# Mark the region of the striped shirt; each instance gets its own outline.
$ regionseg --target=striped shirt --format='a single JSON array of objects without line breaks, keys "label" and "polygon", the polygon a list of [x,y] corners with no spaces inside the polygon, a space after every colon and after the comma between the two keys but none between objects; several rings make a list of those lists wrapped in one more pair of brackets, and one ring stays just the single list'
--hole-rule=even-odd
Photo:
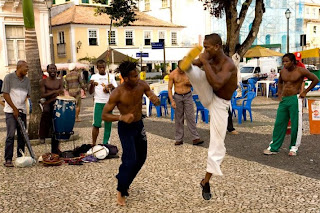
[{"label": "striped shirt", "polygon": [[76,97],[76,96],[80,95],[81,91],[81,88],[85,89],[85,86],[82,79],[81,78],[80,73],[76,71],[71,71],[70,73],[66,75],[65,80],[65,86],[67,91],[68,91],[70,96]]}]

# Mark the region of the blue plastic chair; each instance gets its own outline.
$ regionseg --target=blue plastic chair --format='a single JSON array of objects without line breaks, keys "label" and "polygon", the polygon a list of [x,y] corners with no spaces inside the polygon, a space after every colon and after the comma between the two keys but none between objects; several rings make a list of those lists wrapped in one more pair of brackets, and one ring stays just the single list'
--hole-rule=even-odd
[{"label": "blue plastic chair", "polygon": [[255,86],[258,80],[258,78],[249,78],[248,81],[248,91],[252,91],[256,92],[257,88],[258,90],[260,89],[262,96],[263,94],[262,88],[260,84],[258,84],[258,88],[255,87],[257,86]]},{"label": "blue plastic chair", "polygon": [[320,90],[320,83],[319,83],[312,89],[310,90],[312,91],[316,91]]},{"label": "blue plastic chair", "polygon": [[248,86],[249,88],[248,84],[243,84],[242,82],[238,83],[240,84],[242,93],[242,98],[248,91]]},{"label": "blue plastic chair", "polygon": [[202,117],[202,120],[206,123],[210,122],[209,121],[209,110],[202,105],[199,99],[198,95],[193,95],[193,99],[196,105],[196,122],[197,124],[198,116],[198,112],[200,112]]},{"label": "blue plastic chair", "polygon": [[171,105],[171,121],[175,120],[174,119],[174,116],[175,110]]},{"label": "blue plastic chair", "polygon": [[236,111],[238,111],[238,123],[241,124],[242,122],[242,117],[243,109],[242,105],[237,105],[237,101],[246,97],[247,96],[247,92],[243,97],[239,98],[235,98],[237,94],[236,90],[233,94],[233,95],[231,99],[232,114],[236,117]]},{"label": "blue plastic chair", "polygon": [[242,103],[243,110],[242,112],[244,120],[245,122],[246,120],[246,113],[247,111],[249,112],[251,123],[252,121],[252,116],[251,107],[252,101],[256,96],[255,92],[248,92],[247,97]]},{"label": "blue plastic chair", "polygon": [[274,79],[275,83],[271,85],[270,85],[269,89],[270,88],[271,93],[272,97],[277,97],[277,94],[276,96],[278,89],[278,79]]},{"label": "blue plastic chair", "polygon": [[168,113],[167,105],[168,95],[168,91],[166,90],[162,91],[161,91],[158,97],[159,97],[160,101],[160,105],[158,106],[156,106],[157,113],[157,117],[161,117],[162,115],[162,108],[164,108],[164,111],[165,117]]}]

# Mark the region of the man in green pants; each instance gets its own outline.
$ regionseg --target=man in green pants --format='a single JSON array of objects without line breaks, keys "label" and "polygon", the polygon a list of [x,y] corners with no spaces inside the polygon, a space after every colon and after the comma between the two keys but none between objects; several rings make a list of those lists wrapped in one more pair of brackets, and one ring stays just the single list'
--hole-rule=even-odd
[{"label": "man in green pants", "polygon": [[[89,88],[89,92],[90,94],[94,93],[94,108],[92,136],[92,144],[96,146],[96,141],[98,136],[102,121],[102,111],[105,105],[108,101],[110,96],[111,91],[117,87],[117,85],[114,74],[108,73],[106,71],[106,62],[100,59],[97,63],[97,68],[99,72],[91,76]],[[104,131],[103,144],[108,144],[109,139],[110,137],[112,122],[108,122],[104,121]]]},{"label": "man in green pants", "polygon": [[[288,53],[284,55],[282,60],[284,68],[281,70],[279,78],[278,95],[280,101],[278,109],[275,123],[273,133],[273,138],[268,148],[263,151],[264,154],[267,155],[277,154],[284,140],[289,119],[291,119],[291,142],[290,147],[289,156],[296,156],[299,147],[301,143],[302,129],[302,100],[311,89],[315,87],[319,80],[316,75],[315,75],[306,69],[297,66],[297,62],[294,54]],[[305,77],[312,81],[312,82],[308,88],[303,90],[301,89],[301,85]]]}]

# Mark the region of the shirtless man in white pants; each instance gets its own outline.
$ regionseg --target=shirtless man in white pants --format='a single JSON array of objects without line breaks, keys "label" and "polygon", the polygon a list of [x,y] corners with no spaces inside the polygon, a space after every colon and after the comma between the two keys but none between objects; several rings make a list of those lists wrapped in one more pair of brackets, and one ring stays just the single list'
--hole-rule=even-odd
[{"label": "shirtless man in white pants", "polygon": [[180,68],[185,71],[195,91],[199,96],[201,103],[209,110],[210,116],[210,141],[208,153],[207,167],[205,177],[200,184],[202,188],[202,195],[205,200],[211,199],[211,195],[209,181],[212,175],[222,175],[220,165],[225,155],[226,151],[224,142],[228,120],[228,109],[230,105],[230,100],[234,91],[237,87],[237,69],[231,58],[224,54],[222,47],[222,40],[218,34],[209,34],[211,35],[206,35],[203,44],[205,51],[200,54],[198,59],[192,61],[196,51],[192,51],[185,57],[181,63]]}]

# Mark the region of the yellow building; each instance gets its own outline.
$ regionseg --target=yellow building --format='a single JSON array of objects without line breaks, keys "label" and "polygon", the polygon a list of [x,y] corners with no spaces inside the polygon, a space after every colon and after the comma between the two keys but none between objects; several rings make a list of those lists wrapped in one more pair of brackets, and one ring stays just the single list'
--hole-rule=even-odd
[{"label": "yellow building", "polygon": [[[65,63],[76,62],[85,57],[98,57],[104,53],[108,48],[108,33],[110,29],[110,21],[109,16],[105,14],[95,16],[95,6],[82,4],[72,6],[52,18],[53,34],[55,58],[55,63]],[[131,26],[123,27],[112,27],[111,34],[111,43],[110,47],[124,54],[138,59],[136,53],[149,50],[149,60],[152,55],[161,55],[163,58],[163,53],[158,50],[151,51],[151,43],[164,41],[167,51],[173,52],[180,48],[180,32],[184,27],[157,19],[142,12],[136,11],[137,19]],[[167,59],[169,63],[178,60],[176,59],[170,61],[170,54],[168,53]],[[179,58],[182,58],[187,51],[185,47],[183,53]],[[154,59],[161,63],[159,59]]]}]

